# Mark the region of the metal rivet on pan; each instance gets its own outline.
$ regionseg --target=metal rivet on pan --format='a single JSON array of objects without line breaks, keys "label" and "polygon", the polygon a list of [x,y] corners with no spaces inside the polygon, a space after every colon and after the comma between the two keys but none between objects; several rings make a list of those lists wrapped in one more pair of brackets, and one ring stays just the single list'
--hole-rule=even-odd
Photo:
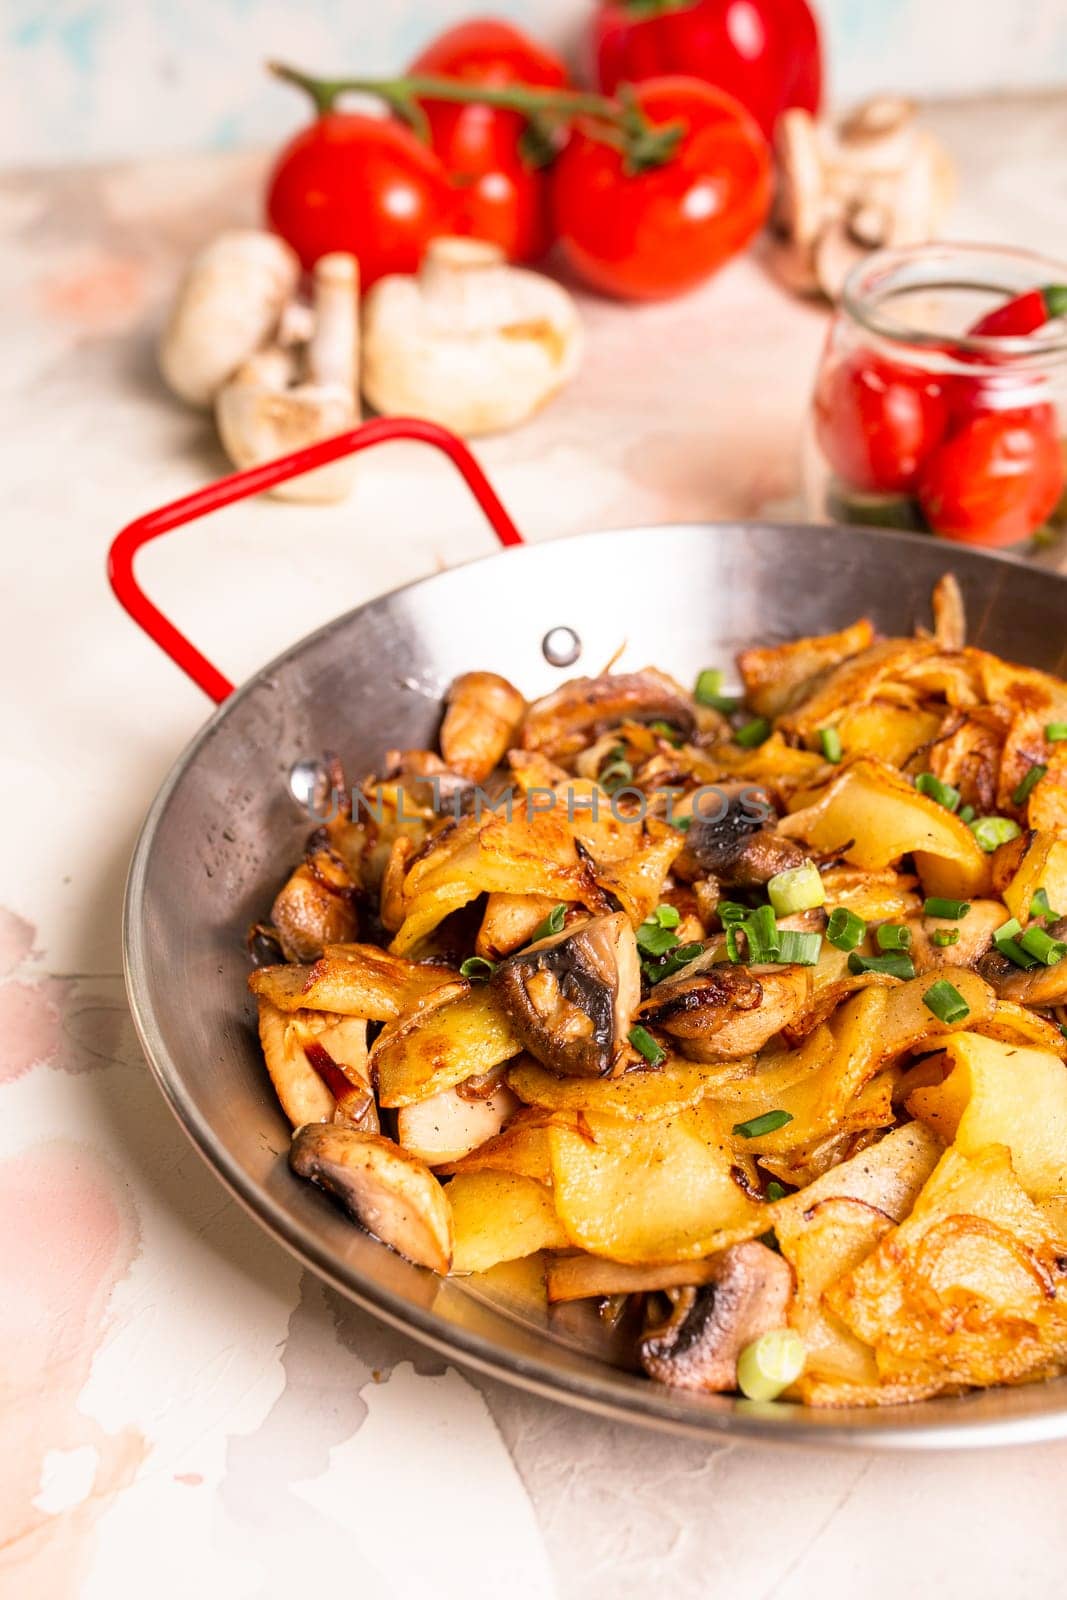
[{"label": "metal rivet on pan", "polygon": [[547,632],[542,641],[542,652],[547,661],[553,666],[564,667],[574,664],[579,658],[582,648],[580,637],[573,628],[566,626],[557,626]]},{"label": "metal rivet on pan", "polygon": [[316,814],[323,814],[330,800],[331,792],[331,778],[323,761],[310,758],[301,758],[294,763],[289,772],[288,781],[291,794],[298,805],[303,809]]}]

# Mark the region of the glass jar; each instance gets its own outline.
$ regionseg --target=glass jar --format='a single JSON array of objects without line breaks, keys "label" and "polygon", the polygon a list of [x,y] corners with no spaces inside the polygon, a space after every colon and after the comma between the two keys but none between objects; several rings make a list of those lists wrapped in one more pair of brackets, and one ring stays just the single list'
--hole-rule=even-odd
[{"label": "glass jar", "polygon": [[[851,271],[828,333],[815,386],[803,467],[808,515],[818,520],[929,531],[950,540],[1028,554],[1056,543],[1056,534],[1067,527],[1067,318],[1067,267],[1029,252],[978,246],[937,244],[875,253]],[[1015,331],[992,334],[975,332],[976,323],[1013,302],[997,321]]]}]

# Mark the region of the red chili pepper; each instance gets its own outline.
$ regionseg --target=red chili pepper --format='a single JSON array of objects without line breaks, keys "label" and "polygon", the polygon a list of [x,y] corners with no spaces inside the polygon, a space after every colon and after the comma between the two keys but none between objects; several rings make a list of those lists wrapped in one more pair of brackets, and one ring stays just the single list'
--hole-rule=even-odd
[{"label": "red chili pepper", "polygon": [[635,83],[663,75],[695,76],[728,92],[743,104],[769,138],[781,113],[794,105],[816,113],[822,96],[822,61],[818,25],[806,0],[601,0],[593,18],[593,45],[599,86],[612,94],[621,82]]},{"label": "red chili pepper", "polygon": [[989,337],[1025,336],[1035,331],[1050,321],[1067,315],[1067,284],[1053,284],[1035,289],[1011,299],[987,313],[972,325],[968,331],[970,335]]}]

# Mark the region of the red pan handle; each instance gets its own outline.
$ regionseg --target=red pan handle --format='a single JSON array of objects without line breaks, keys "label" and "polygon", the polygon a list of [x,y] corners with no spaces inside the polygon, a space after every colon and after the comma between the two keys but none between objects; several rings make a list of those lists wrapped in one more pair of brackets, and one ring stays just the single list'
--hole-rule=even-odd
[{"label": "red pan handle", "polygon": [[114,593],[129,614],[161,649],[217,704],[229,696],[234,687],[146,596],[134,574],[134,559],[141,547],[157,537],[240,500],[264,492],[279,483],[363,449],[394,440],[414,440],[434,446],[448,456],[463,477],[503,547],[525,542],[471,452],[459,438],[434,423],[416,419],[386,418],[373,420],[329,439],[251,469],[232,474],[138,518],[120,531],[109,548],[108,573]]}]

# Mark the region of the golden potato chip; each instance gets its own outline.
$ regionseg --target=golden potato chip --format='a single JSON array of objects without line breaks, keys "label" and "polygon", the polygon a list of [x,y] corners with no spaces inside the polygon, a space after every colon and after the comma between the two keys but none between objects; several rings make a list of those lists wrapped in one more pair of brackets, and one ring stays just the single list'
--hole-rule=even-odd
[{"label": "golden potato chip", "polygon": [[454,1236],[452,1272],[483,1272],[499,1263],[525,1257],[545,1248],[565,1248],[569,1242],[556,1214],[550,1190],[530,1178],[494,1172],[465,1172],[451,1179],[445,1191],[452,1213]]},{"label": "golden potato chip", "polygon": [[696,1063],[672,1061],[659,1068],[641,1068],[630,1071],[618,1078],[568,1079],[549,1071],[529,1056],[523,1056],[508,1069],[508,1084],[525,1103],[552,1109],[580,1111],[628,1120],[669,1116],[694,1104],[704,1095],[713,1070]]},{"label": "golden potato chip", "polygon": [[369,1062],[373,1082],[377,1084],[380,1104],[393,1109],[419,1101],[472,1077],[479,1076],[518,1053],[521,1048],[495,998],[484,984],[473,987],[461,978],[427,996],[399,1020],[386,1026],[372,1045]]}]

